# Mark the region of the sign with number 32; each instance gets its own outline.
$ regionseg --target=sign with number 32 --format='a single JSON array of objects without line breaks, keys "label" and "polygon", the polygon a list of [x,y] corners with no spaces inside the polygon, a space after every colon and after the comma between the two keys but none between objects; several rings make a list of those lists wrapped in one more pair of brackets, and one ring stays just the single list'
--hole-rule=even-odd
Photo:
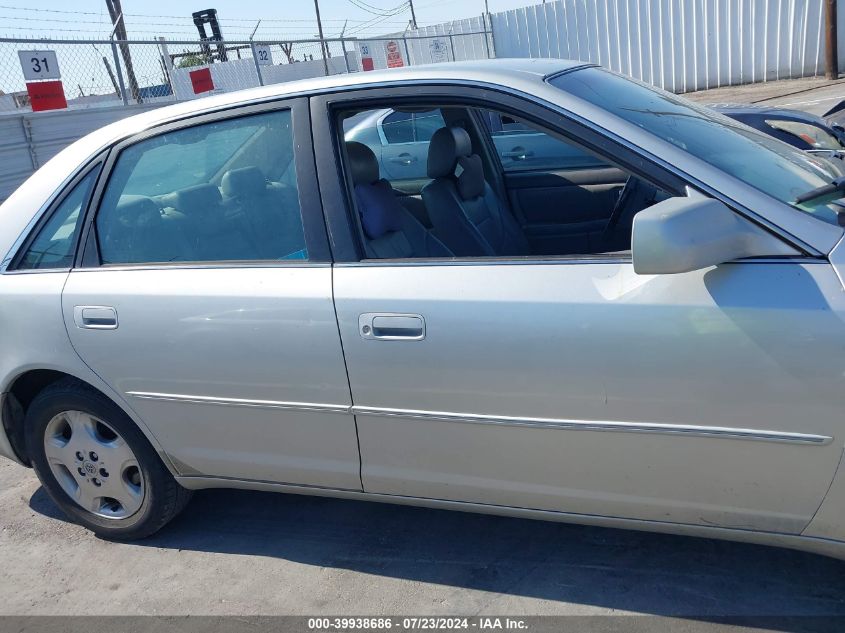
[{"label": "sign with number 32", "polygon": [[22,50],[18,52],[24,76],[27,81],[45,79],[60,79],[60,72],[55,51],[37,51],[33,50],[27,51]]}]

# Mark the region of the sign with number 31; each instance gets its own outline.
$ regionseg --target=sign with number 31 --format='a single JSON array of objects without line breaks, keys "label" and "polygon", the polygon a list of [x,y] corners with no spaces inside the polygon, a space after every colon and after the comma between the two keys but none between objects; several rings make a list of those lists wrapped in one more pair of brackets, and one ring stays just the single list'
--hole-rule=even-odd
[{"label": "sign with number 31", "polygon": [[18,52],[24,76],[27,81],[33,80],[50,79],[60,79],[60,72],[55,51],[37,51],[33,50],[27,51],[22,50]]}]

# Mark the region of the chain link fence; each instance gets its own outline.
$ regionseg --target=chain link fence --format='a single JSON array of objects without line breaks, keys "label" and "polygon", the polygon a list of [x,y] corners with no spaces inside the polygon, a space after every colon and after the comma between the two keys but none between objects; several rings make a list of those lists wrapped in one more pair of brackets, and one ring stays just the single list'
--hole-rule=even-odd
[{"label": "chain link fence", "polygon": [[212,94],[313,77],[458,60],[495,57],[491,33],[487,29],[461,33],[411,32],[366,39],[346,38],[279,41],[238,40],[170,40],[140,41],[32,39],[0,39],[0,114],[56,109],[78,109],[137,104],[151,104],[188,100]]}]

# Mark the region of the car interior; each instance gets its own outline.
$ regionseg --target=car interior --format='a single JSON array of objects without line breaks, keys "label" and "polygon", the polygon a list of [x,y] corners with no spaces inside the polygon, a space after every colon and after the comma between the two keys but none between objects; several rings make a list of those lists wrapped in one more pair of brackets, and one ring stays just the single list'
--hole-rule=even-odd
[{"label": "car interior", "polygon": [[[96,223],[102,263],[168,262],[185,261],[303,259],[306,255],[299,201],[295,181],[294,154],[279,141],[291,139],[289,131],[267,115],[259,115],[249,126],[227,129],[219,124],[185,130],[185,138],[179,138],[180,131],[173,133],[169,143],[132,146],[121,155],[101,204]],[[225,157],[224,164],[217,164],[216,158]]]},{"label": "car interior", "polygon": [[[378,108],[338,112],[338,129],[343,131],[342,151],[351,200],[357,213],[367,259],[457,257],[542,257],[626,253],[630,248],[634,214],[668,197],[668,193],[596,155],[533,124],[505,114],[469,107],[387,104]],[[371,133],[362,126],[389,124],[413,124],[421,119],[428,127],[403,134],[394,129]],[[406,112],[415,116],[378,116],[379,112]],[[407,165],[406,178],[401,172],[402,165]]]}]

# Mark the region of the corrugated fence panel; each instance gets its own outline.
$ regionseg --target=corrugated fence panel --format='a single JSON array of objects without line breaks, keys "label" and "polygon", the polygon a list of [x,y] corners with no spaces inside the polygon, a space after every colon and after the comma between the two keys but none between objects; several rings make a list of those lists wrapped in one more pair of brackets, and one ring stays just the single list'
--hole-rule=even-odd
[{"label": "corrugated fence panel", "polygon": [[[824,12],[822,0],[556,0],[550,2],[492,14],[491,22],[497,57],[560,57],[593,62],[675,92],[683,92],[745,83],[816,75],[823,70],[824,39],[823,32]],[[838,13],[840,32],[845,33],[845,9],[844,5]],[[840,46],[840,64],[845,68],[845,46]]]},{"label": "corrugated fence panel", "polygon": [[163,104],[142,105],[94,108],[72,111],[14,114],[0,115],[0,203],[4,200],[27,178],[39,167],[74,141],[103,126],[135,114],[158,107]]}]

